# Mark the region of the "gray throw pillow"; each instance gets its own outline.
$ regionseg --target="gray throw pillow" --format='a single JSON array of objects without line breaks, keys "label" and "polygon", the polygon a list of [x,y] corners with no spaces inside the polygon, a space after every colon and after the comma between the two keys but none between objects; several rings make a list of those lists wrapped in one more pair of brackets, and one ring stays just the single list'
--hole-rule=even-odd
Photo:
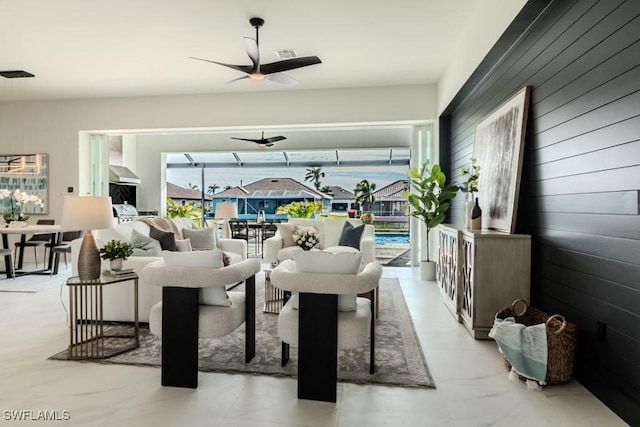
[{"label": "gray throw pillow", "polygon": [[346,221],[343,227],[340,237],[339,242],[339,246],[347,246],[355,248],[359,250],[360,246],[360,241],[365,225],[363,224],[359,226],[355,227],[348,221]]},{"label": "gray throw pillow", "polygon": [[217,230],[214,228],[205,227],[207,228],[194,229],[182,228],[183,237],[186,239],[190,239],[191,243],[192,250],[196,251],[203,250],[213,250],[217,248],[215,234]]},{"label": "gray throw pillow", "polygon": [[133,252],[132,256],[161,256],[162,251],[160,243],[156,240],[150,237],[144,235],[133,228],[131,236],[131,244],[133,248]]},{"label": "gray throw pillow", "polygon": [[282,247],[297,246],[293,239],[293,235],[295,231],[296,224],[292,223],[281,223],[276,225],[277,229],[282,239],[283,244]]},{"label": "gray throw pillow", "polygon": [[162,250],[177,251],[176,242],[174,233],[161,230],[155,227],[150,227],[150,232],[148,236],[159,241]]}]

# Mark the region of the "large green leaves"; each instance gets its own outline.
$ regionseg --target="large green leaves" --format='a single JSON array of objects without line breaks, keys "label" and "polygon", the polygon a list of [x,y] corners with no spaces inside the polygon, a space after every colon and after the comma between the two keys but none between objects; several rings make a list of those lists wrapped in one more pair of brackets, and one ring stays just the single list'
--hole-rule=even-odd
[{"label": "large green leaves", "polygon": [[[402,193],[408,202],[407,214],[418,219],[424,223],[427,229],[427,240],[429,231],[443,222],[450,205],[450,201],[455,197],[459,188],[456,184],[446,185],[446,176],[439,165],[437,164],[430,168],[426,163],[420,168],[414,167],[409,169],[408,176],[410,180],[410,185],[413,191],[406,190]],[[429,260],[428,245],[427,243],[427,260]]]}]

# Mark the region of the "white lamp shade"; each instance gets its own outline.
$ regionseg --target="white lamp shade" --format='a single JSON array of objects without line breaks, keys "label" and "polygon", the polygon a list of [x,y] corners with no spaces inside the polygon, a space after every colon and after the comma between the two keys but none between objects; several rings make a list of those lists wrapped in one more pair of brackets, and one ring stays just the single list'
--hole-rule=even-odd
[{"label": "white lamp shade", "polygon": [[238,214],[237,213],[237,207],[235,203],[225,202],[220,202],[216,204],[215,211],[215,218],[236,218]]},{"label": "white lamp shade", "polygon": [[61,229],[67,231],[101,229],[113,228],[113,215],[111,197],[77,196],[66,196],[64,202]]}]

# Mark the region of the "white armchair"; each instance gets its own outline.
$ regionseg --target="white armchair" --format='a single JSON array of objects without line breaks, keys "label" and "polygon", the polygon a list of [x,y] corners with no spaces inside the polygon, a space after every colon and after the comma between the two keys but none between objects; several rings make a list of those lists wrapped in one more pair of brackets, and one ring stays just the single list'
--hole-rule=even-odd
[{"label": "white armchair", "polygon": [[286,364],[289,357],[289,345],[298,345],[298,398],[336,402],[337,366],[337,348],[355,348],[370,343],[370,374],[375,371],[375,323],[373,313],[374,301],[364,298],[356,298],[356,309],[348,311],[338,311],[338,295],[352,295],[369,292],[377,288],[382,272],[382,266],[374,262],[367,264],[363,270],[358,273],[349,274],[343,273],[318,273],[301,271],[301,266],[292,260],[285,260],[271,272],[271,281],[274,286],[288,292],[296,292],[299,299],[299,309],[295,309],[292,298],[287,302],[279,314],[278,325],[278,333],[282,341],[282,365]]},{"label": "white armchair", "polygon": [[[149,316],[150,331],[156,335],[162,337],[162,385],[192,388],[197,388],[198,350],[198,338],[220,338],[235,330],[246,321],[245,340],[245,362],[247,363],[255,356],[255,274],[261,270],[261,262],[256,259],[248,259],[222,268],[184,267],[166,265],[164,261],[160,260],[148,265],[142,272],[141,278],[148,284],[162,289],[162,300],[152,307]],[[201,290],[218,288],[224,292],[225,286],[245,281],[245,292],[228,292],[229,304],[219,306],[201,304]]]}]

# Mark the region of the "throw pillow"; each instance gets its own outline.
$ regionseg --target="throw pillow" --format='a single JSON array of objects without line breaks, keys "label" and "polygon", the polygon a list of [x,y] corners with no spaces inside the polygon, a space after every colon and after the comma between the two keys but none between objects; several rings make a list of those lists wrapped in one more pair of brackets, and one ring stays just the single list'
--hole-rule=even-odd
[{"label": "throw pillow", "polygon": [[364,224],[354,227],[348,220],[344,224],[340,237],[339,242],[339,246],[347,246],[352,247],[358,249],[360,248],[360,240],[365,227]]},{"label": "throw pillow", "polygon": [[131,235],[131,240],[130,242],[133,248],[133,252],[132,256],[161,256],[162,250],[159,242],[156,240],[147,236],[146,236],[134,229],[133,228]]},{"label": "throw pillow", "polygon": [[[208,250],[188,252],[179,252],[163,251],[162,254],[166,266],[171,266],[206,268],[223,268],[222,257],[222,251],[218,249],[214,250]],[[209,287],[207,288],[201,288],[199,292],[200,303],[205,305],[226,306],[230,306],[231,302],[224,287]]]},{"label": "throw pillow", "polygon": [[[362,253],[346,253],[334,254],[322,251],[300,251],[293,254],[296,271],[314,273],[337,274],[358,274]],[[354,311],[357,307],[357,295],[338,295],[338,311]],[[296,298],[292,303],[294,308],[297,308],[297,295]]]},{"label": "throw pillow", "polygon": [[176,242],[174,233],[161,230],[155,227],[151,226],[150,228],[149,237],[158,240],[161,246],[162,250],[177,251]]},{"label": "throw pillow", "polygon": [[296,245],[292,237],[294,233],[296,224],[291,223],[281,223],[276,225],[277,229],[283,241],[283,247],[288,247]]},{"label": "throw pillow", "polygon": [[192,251],[191,242],[190,244],[190,239],[177,239],[175,240],[177,251],[180,252],[188,252]]},{"label": "throw pillow", "polygon": [[217,248],[216,236],[216,229],[207,227],[206,228],[194,229],[183,228],[182,231],[184,239],[190,238],[192,249],[195,251],[208,250],[212,250]]}]

